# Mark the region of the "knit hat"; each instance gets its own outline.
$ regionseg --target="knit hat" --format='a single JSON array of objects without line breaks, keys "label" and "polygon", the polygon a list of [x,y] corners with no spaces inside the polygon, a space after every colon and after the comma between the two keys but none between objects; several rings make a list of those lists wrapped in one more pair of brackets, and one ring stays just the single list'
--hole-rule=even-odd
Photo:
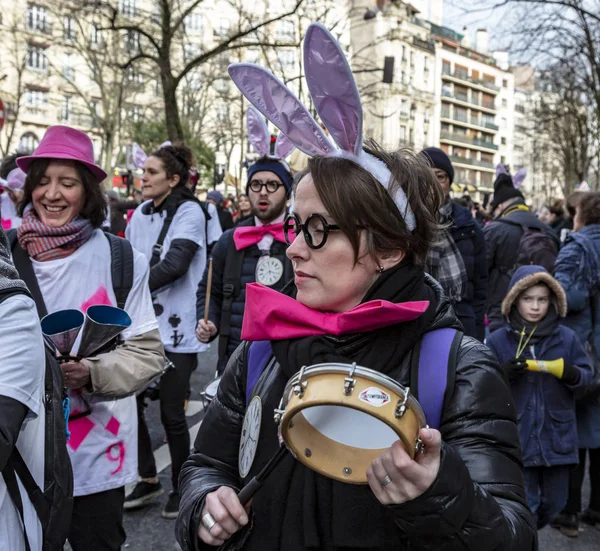
[{"label": "knit hat", "polygon": [[514,187],[513,181],[510,175],[505,173],[499,174],[494,183],[494,190],[493,199],[491,203],[492,208],[494,209],[499,205],[510,199],[518,197],[524,199],[523,195],[519,190]]},{"label": "knit hat", "polygon": [[249,184],[252,180],[253,176],[258,172],[267,171],[272,172],[277,175],[283,184],[288,194],[290,193],[293,182],[293,177],[287,164],[283,161],[270,157],[260,157],[248,170],[248,180],[246,188],[246,195],[249,191]]},{"label": "knit hat", "polygon": [[450,180],[450,184],[452,184],[454,179],[454,169],[451,161],[447,154],[441,149],[433,147],[430,147],[423,150],[422,152],[426,157],[430,165],[434,168],[442,170],[448,174]]},{"label": "knit hat", "polygon": [[210,200],[214,200],[217,205],[221,205],[223,202],[223,198],[224,200],[222,193],[216,190],[213,190],[207,193],[207,199]]},{"label": "knit hat", "polygon": [[518,268],[512,276],[509,286],[509,290],[502,303],[501,311],[504,316],[508,316],[515,302],[522,293],[528,289],[538,284],[544,284],[548,286],[553,294],[556,300],[557,311],[560,317],[565,317],[567,313],[567,300],[565,292],[562,286],[556,279],[552,277],[544,267],[537,265],[526,265]]}]

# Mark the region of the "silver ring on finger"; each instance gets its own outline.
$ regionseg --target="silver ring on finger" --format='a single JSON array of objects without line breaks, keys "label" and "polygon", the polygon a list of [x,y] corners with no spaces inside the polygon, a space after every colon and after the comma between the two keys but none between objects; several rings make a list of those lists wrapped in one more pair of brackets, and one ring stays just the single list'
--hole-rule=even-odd
[{"label": "silver ring on finger", "polygon": [[210,531],[214,526],[217,523],[213,516],[209,513],[207,513],[202,517],[201,521],[204,527],[210,532]]},{"label": "silver ring on finger", "polygon": [[382,479],[379,481],[382,487],[386,487],[388,485],[392,482],[392,480],[389,475],[385,474],[387,475]]}]

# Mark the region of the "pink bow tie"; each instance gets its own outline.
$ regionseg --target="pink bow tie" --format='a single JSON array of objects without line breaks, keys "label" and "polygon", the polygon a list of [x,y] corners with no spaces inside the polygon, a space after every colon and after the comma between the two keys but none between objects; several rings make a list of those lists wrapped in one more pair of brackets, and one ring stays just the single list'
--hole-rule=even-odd
[{"label": "pink bow tie", "polygon": [[265,235],[270,234],[279,242],[285,243],[285,239],[283,229],[283,223],[274,224],[259,226],[245,226],[239,227],[234,230],[234,240],[235,246],[238,251],[259,243]]},{"label": "pink bow tie", "polygon": [[283,294],[256,283],[246,285],[246,300],[241,339],[250,341],[269,340],[281,340],[319,335],[338,335],[372,331],[383,327],[416,319],[427,310],[430,301],[416,301],[397,304],[382,300],[376,300],[364,303],[346,312],[340,313],[325,313],[314,310]]}]

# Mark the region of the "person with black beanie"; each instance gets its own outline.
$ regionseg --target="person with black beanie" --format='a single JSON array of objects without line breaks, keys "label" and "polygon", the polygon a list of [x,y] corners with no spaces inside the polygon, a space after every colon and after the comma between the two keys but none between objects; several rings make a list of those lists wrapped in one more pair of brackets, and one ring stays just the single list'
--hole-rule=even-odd
[{"label": "person with black beanie", "polygon": [[494,194],[489,208],[494,219],[483,228],[486,246],[488,275],[487,312],[490,333],[502,327],[505,322],[501,312],[501,304],[508,290],[511,277],[515,270],[520,249],[520,245],[525,228],[540,230],[549,237],[556,246],[557,252],[559,244],[557,235],[550,227],[539,220],[526,204],[522,192],[516,188],[510,175],[503,171],[497,177],[494,184]]}]

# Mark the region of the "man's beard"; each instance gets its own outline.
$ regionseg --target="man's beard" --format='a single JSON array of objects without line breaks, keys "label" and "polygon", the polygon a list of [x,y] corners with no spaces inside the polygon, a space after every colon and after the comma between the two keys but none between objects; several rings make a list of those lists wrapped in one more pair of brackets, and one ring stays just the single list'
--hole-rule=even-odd
[{"label": "man's beard", "polygon": [[284,196],[279,202],[275,203],[269,202],[271,203],[269,207],[266,211],[261,211],[257,205],[252,205],[252,214],[257,218],[263,223],[266,224],[271,222],[283,214],[285,211],[287,200],[288,199]]}]

